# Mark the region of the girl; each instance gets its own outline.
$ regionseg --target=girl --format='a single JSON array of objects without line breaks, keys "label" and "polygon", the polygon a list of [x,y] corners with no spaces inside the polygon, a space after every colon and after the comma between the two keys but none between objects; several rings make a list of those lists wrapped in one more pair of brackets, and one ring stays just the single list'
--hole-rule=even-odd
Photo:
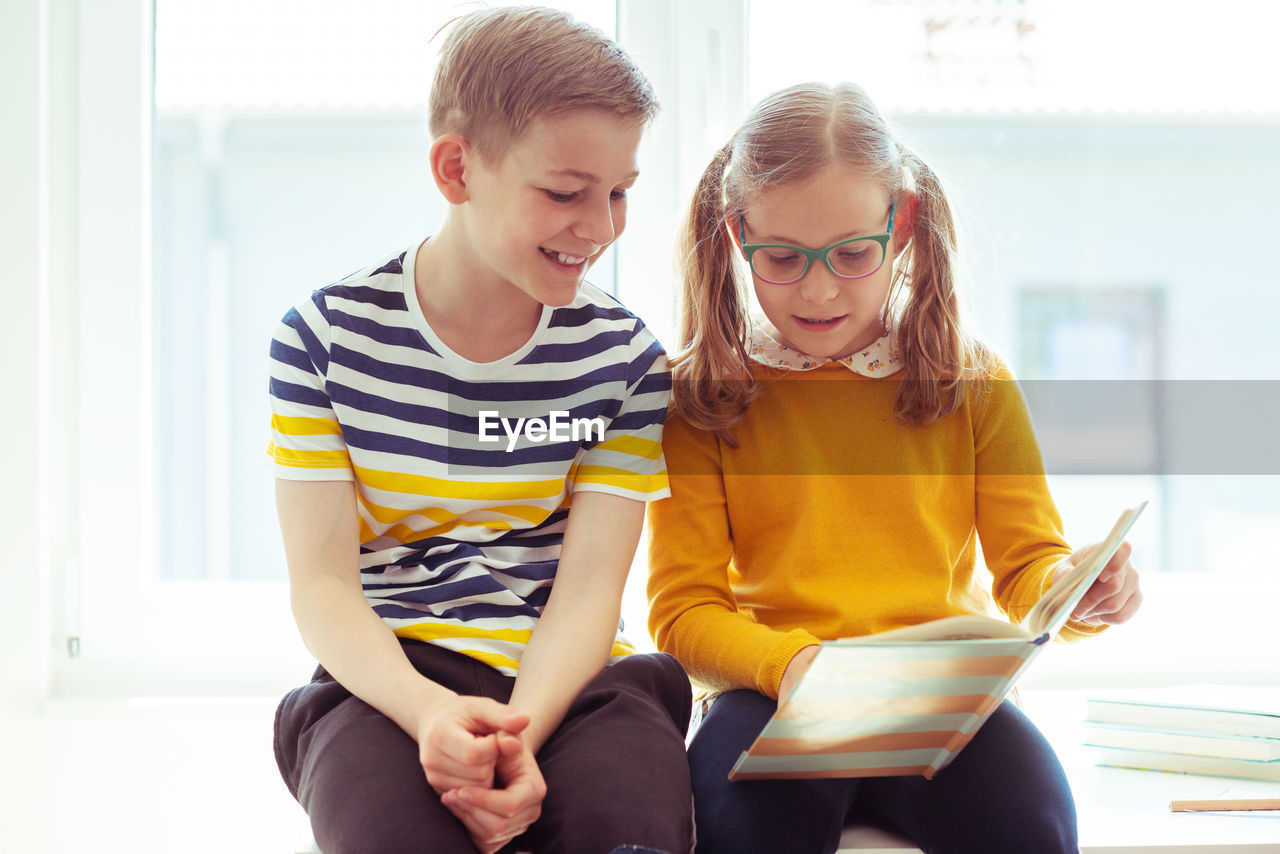
[{"label": "girl", "polygon": [[[1003,363],[964,329],[958,314],[954,222],[939,180],[920,158],[901,144],[860,87],[807,84],[780,91],[761,102],[706,170],[695,195],[687,228],[681,356],[677,362],[674,407],[663,438],[673,497],[651,505],[650,627],[658,645],[716,694],[690,746],[699,852],[833,852],[850,811],[888,821],[928,852],[1076,852],[1075,808],[1061,765],[1034,726],[1006,702],[948,768],[933,781],[910,777],[729,782],[727,774],[816,655],[818,641],[867,634],[993,607],[1020,621],[1049,585],[1056,568],[1078,559],[1064,540],[1021,394]],[[1080,638],[1132,617],[1142,599],[1125,544],[1078,606],[1062,635]],[[745,260],[763,316],[750,317],[738,259]],[[980,538],[992,582],[975,572],[975,534]]]}]

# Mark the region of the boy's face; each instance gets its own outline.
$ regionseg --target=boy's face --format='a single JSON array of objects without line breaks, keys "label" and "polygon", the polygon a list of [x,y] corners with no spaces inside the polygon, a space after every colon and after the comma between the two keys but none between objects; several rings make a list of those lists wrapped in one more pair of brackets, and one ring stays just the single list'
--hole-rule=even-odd
[{"label": "boy's face", "polygon": [[589,268],[621,233],[626,225],[626,193],[638,175],[636,161],[643,125],[600,109],[584,109],[535,119],[525,134],[494,162],[473,156],[468,173],[467,223],[477,263],[538,302],[552,307],[572,302]]}]

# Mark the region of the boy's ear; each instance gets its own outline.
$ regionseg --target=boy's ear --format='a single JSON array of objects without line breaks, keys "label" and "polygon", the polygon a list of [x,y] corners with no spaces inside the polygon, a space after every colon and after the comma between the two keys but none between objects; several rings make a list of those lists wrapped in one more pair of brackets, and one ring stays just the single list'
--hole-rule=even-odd
[{"label": "boy's ear", "polygon": [[904,250],[913,236],[918,202],[917,194],[913,191],[903,189],[895,211],[895,218],[893,232],[893,250],[895,256]]},{"label": "boy's ear", "polygon": [[466,179],[467,164],[475,156],[470,146],[462,136],[455,134],[445,134],[434,141],[430,150],[429,159],[433,180],[443,196],[450,204],[457,205],[467,201],[470,195]]}]

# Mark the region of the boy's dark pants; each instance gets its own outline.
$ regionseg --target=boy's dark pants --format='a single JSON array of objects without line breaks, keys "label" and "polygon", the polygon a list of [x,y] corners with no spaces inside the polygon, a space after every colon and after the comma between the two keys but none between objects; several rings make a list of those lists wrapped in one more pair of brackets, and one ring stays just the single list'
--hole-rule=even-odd
[{"label": "boy's dark pants", "polygon": [[727,774],[742,752],[748,749],[776,709],[776,702],[752,690],[735,690],[716,698],[688,748],[695,795],[699,854],[816,854],[835,851],[848,815],[890,823],[911,838],[926,854],[1078,854],[1075,805],[1061,766],[1044,737],[1010,702],[1001,705],[954,761],[931,782],[920,776],[836,779],[728,781]]},{"label": "boy's dark pants", "polygon": [[[684,740],[691,707],[690,685],[680,665],[670,655],[631,655],[605,668],[576,698],[560,726],[536,756],[548,789],[540,818],[511,848],[579,854],[605,854],[622,845],[644,846],[678,854],[689,852],[692,839],[692,803]],[[287,786],[308,813],[319,848],[326,854],[415,854],[476,854],[463,825],[441,804],[419,764],[417,744],[390,719],[348,692],[320,667],[311,683],[287,694],[276,711],[274,752]],[[424,642],[400,641],[416,670],[457,693],[508,701],[515,680],[471,658]]]}]

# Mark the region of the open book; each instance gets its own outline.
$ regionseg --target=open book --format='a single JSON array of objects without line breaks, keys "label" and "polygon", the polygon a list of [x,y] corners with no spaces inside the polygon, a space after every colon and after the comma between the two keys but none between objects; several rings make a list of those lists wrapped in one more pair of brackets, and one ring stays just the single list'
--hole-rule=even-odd
[{"label": "open book", "polygon": [[1073,609],[1096,580],[1144,508],[1147,502],[1123,512],[1104,542],[1071,570],[1060,575],[1020,626],[978,615],[951,617],[871,636],[823,642],[812,664],[747,752],[743,753],[729,775],[733,780],[762,779],[922,775],[930,780],[953,760],[1012,688],[1016,680],[1068,620]]}]

